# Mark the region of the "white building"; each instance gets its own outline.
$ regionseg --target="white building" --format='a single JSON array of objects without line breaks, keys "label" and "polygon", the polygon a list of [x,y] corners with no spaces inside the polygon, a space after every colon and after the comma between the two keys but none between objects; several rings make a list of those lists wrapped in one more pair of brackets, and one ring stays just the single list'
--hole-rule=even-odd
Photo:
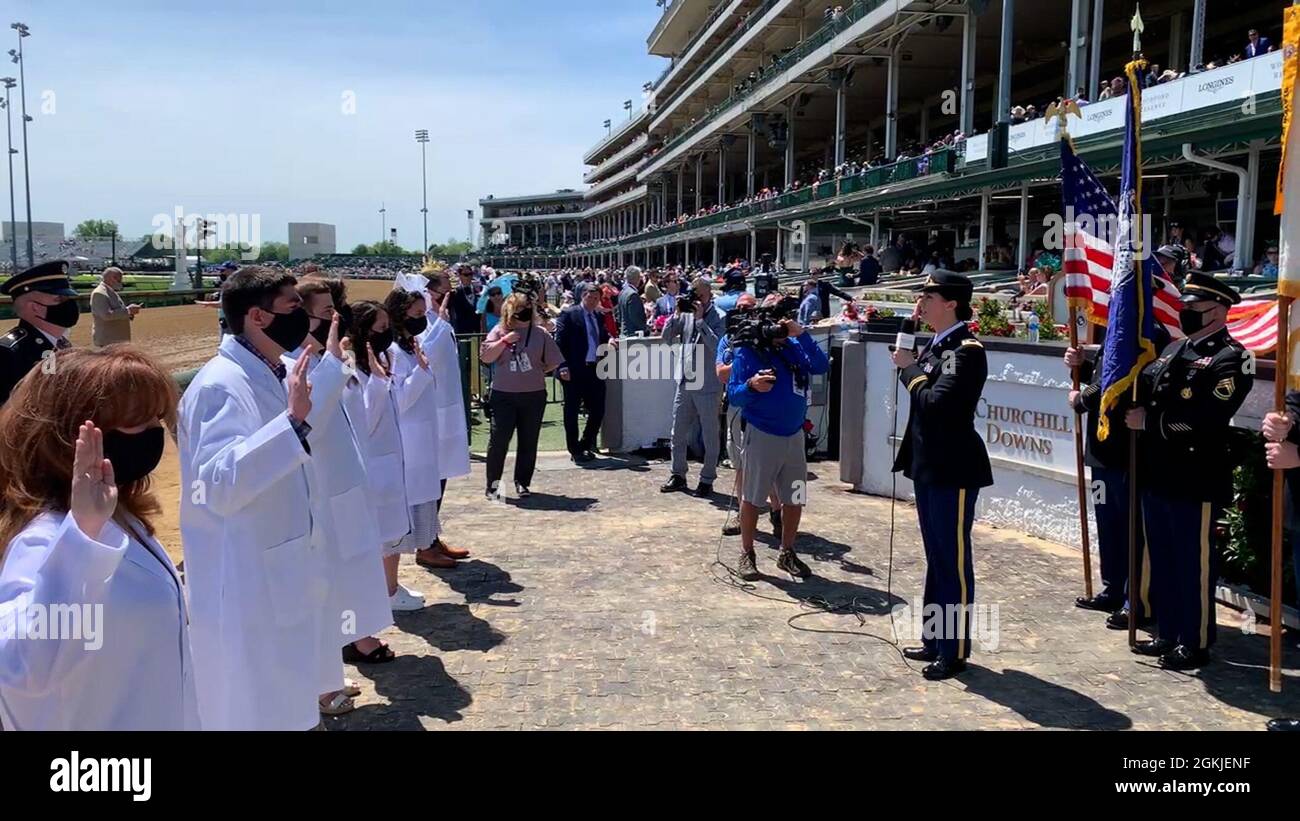
[{"label": "white building", "polygon": [[298,223],[290,222],[288,226],[288,235],[289,255],[291,260],[308,259],[319,254],[336,254],[336,229],[334,225],[322,223]]}]

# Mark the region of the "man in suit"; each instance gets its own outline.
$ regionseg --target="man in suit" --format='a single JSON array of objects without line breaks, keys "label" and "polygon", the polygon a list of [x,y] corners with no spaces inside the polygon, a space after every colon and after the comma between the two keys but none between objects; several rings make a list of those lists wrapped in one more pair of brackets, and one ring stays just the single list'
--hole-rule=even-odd
[{"label": "man in suit", "polygon": [[137,304],[126,304],[119,293],[123,287],[123,273],[118,267],[110,267],[104,271],[100,282],[91,293],[90,304],[93,321],[92,332],[92,343],[95,348],[100,348],[117,343],[126,343],[131,341],[131,323],[142,307]]},{"label": "man in suit", "polygon": [[1262,55],[1272,51],[1273,46],[1270,40],[1266,37],[1261,36],[1257,30],[1252,28],[1248,32],[1248,43],[1245,48],[1244,57],[1248,59]]},{"label": "man in suit", "polygon": [[678,345],[681,358],[675,372],[676,388],[671,438],[672,474],[661,489],[664,493],[686,490],[687,454],[697,425],[702,429],[705,452],[696,496],[709,499],[712,495],[721,443],[719,414],[722,386],[710,364],[718,346],[718,339],[725,335],[725,319],[713,306],[711,281],[701,276],[692,284],[693,298],[679,303],[677,311],[664,325],[663,340],[666,345]]},{"label": "man in suit", "polygon": [[933,629],[927,624],[922,646],[904,649],[906,658],[930,663],[921,672],[929,680],[943,680],[964,672],[970,651],[970,630],[975,584],[970,537],[979,489],[993,485],[990,462],[983,441],[975,429],[975,415],[987,377],[987,359],[982,345],[965,324],[971,319],[972,283],[963,275],[941,270],[930,275],[918,300],[917,316],[937,331],[919,357],[911,351],[897,350],[892,355],[911,403],[907,426],[893,469],[912,480],[927,563],[924,604],[944,615]]},{"label": "man in suit", "polygon": [[631,266],[625,270],[625,282],[619,294],[616,307],[616,318],[620,337],[627,337],[639,334],[644,335],[647,325],[643,303],[639,291],[642,279],[642,272],[639,267]]},{"label": "man in suit", "polygon": [[0,286],[0,295],[11,297],[19,322],[10,332],[0,337],[0,404],[4,403],[17,383],[42,360],[71,345],[67,337],[68,330],[76,324],[79,317],[79,309],[69,277],[69,264],[62,259],[39,264],[15,275]]},{"label": "man in suit", "polygon": [[[599,287],[592,285],[578,286],[580,303],[563,311],[557,320],[555,338],[571,375],[569,380],[561,382],[564,392],[564,422],[567,447],[574,462],[584,464],[593,460],[596,440],[605,412],[605,386],[597,372],[597,364],[602,346],[607,345],[610,337],[599,311],[601,299]],[[584,405],[587,413],[586,425],[580,437],[578,419],[580,410]]]}]

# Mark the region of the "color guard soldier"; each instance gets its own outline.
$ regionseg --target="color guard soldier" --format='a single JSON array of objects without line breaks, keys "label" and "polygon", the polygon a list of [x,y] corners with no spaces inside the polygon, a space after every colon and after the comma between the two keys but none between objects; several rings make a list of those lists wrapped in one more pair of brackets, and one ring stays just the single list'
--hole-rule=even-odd
[{"label": "color guard soldier", "polygon": [[70,266],[65,261],[57,260],[39,264],[15,275],[0,285],[0,295],[11,297],[20,322],[11,331],[0,338],[0,404],[4,403],[17,383],[46,356],[71,345],[66,336],[68,329],[76,325],[79,315],[75,292],[68,275]]},{"label": "color guard soldier", "polygon": [[[1128,603],[1129,545],[1129,437],[1124,429],[1124,403],[1109,414],[1111,429],[1115,433],[1103,441],[1096,438],[1101,395],[1101,369],[1096,363],[1085,361],[1081,351],[1071,348],[1065,354],[1066,367],[1080,367],[1080,378],[1088,384],[1078,393],[1071,392],[1070,403],[1074,410],[1087,415],[1085,463],[1090,469],[1093,490],[1092,495],[1097,525],[1097,538],[1103,589],[1093,598],[1076,598],[1076,606],[1084,609],[1107,612],[1106,627],[1117,630],[1127,630],[1130,613]],[[1145,628],[1153,624],[1148,557],[1143,531],[1139,526],[1136,546],[1139,558],[1139,578],[1136,598],[1139,611],[1139,627]],[[1170,342],[1169,334],[1159,325],[1157,348],[1161,349]]]},{"label": "color guard soldier", "polygon": [[1142,370],[1138,405],[1126,412],[1127,427],[1139,431],[1139,480],[1156,603],[1157,638],[1137,644],[1134,652],[1159,658],[1160,667],[1176,670],[1196,669],[1209,661],[1209,650],[1215,639],[1214,587],[1218,562],[1211,529],[1231,495],[1233,467],[1227,449],[1229,423],[1249,393],[1253,380],[1252,356],[1226,332],[1227,309],[1241,300],[1232,288],[1210,276],[1192,272],[1183,290],[1180,324],[1187,338],[1167,346],[1159,357]]},{"label": "color guard soldier", "polygon": [[947,271],[935,271],[927,281],[917,302],[917,315],[935,330],[935,336],[918,358],[912,351],[896,350],[892,356],[912,402],[906,431],[893,468],[913,481],[921,533],[927,560],[924,600],[927,624],[934,605],[941,612],[939,636],[927,628],[922,647],[905,649],[907,658],[931,663],[922,672],[927,679],[942,680],[964,671],[970,652],[970,610],[974,597],[974,572],[970,537],[978,491],[993,484],[988,454],[974,424],[976,410],[987,376],[987,361],[983,345],[972,335],[965,322],[971,318],[972,285],[966,277]]}]

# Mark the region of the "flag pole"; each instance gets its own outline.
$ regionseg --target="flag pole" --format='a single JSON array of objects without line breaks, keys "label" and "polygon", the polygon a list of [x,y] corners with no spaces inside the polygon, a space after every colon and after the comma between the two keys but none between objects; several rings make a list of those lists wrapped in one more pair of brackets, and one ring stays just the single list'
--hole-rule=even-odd
[{"label": "flag pole", "polygon": [[[1076,456],[1076,474],[1080,513],[1082,554],[1084,570],[1085,596],[1090,599],[1093,597],[1089,527],[1087,513],[1087,496],[1085,478],[1083,416],[1076,408],[1074,433]],[[1079,345],[1078,323],[1079,315],[1077,307],[1070,306],[1070,347],[1078,351]],[[1073,391],[1078,392],[1080,388],[1079,365],[1071,369]]]},{"label": "flag pole", "polygon": [[[1137,147],[1134,215],[1141,244],[1133,260],[1138,293],[1141,294],[1142,268],[1149,239],[1142,230],[1141,212],[1142,206],[1141,178],[1142,164],[1140,150],[1140,109],[1141,91],[1137,75],[1138,69],[1146,67],[1141,48],[1141,37],[1145,27],[1138,6],[1130,25],[1134,35],[1132,60],[1124,69],[1129,82],[1130,110],[1129,117],[1133,117],[1132,109],[1139,112],[1132,127],[1139,130],[1135,138]],[[1139,612],[1136,598],[1139,587],[1138,578],[1137,533],[1139,512],[1137,447],[1139,435],[1138,431],[1129,429],[1129,472],[1128,479],[1129,527],[1129,556],[1128,594],[1129,603],[1128,636],[1130,648],[1136,647]],[[1137,405],[1140,378],[1133,380],[1132,391],[1133,407]]]},{"label": "flag pole", "polygon": [[[1282,619],[1283,535],[1285,471],[1278,469],[1273,471],[1272,504],[1270,618],[1270,690],[1275,693],[1282,693]],[[1290,354],[1289,319],[1292,298],[1279,293],[1277,317],[1277,343],[1275,359],[1274,392],[1274,408],[1279,413],[1285,413]]]}]

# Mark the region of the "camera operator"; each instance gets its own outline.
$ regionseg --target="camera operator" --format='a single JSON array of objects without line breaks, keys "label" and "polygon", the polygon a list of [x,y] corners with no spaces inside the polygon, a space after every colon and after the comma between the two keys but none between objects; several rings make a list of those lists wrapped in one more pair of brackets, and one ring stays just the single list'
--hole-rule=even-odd
[{"label": "camera operator", "polygon": [[781,503],[782,535],[778,568],[798,578],[807,578],[812,571],[793,552],[806,494],[807,469],[803,425],[807,415],[809,378],[829,372],[830,361],[802,326],[790,317],[798,301],[788,298],[762,310],[737,316],[727,331],[734,350],[733,367],[728,385],[728,397],[731,405],[740,409],[745,465],[741,496],[741,525],[742,549],[738,573],[746,581],[759,579],[753,546],[759,507],[773,488]]},{"label": "camera operator", "polygon": [[711,282],[705,277],[696,279],[688,293],[678,298],[676,313],[664,324],[663,343],[680,347],[680,356],[675,375],[676,387],[671,438],[672,474],[660,490],[666,493],[686,490],[687,452],[697,425],[701,428],[704,442],[704,459],[695,495],[700,498],[712,497],[720,447],[719,416],[721,385],[708,371],[708,353],[716,350],[719,338],[725,334],[724,319],[713,307]]},{"label": "camera operator", "polygon": [[926,282],[917,301],[917,316],[937,332],[919,357],[911,350],[895,350],[892,357],[912,401],[907,426],[893,469],[913,481],[917,510],[927,563],[924,605],[936,605],[945,615],[958,607],[959,620],[946,617],[937,621],[954,626],[954,631],[939,626],[937,637],[927,628],[922,647],[904,649],[906,658],[929,662],[922,672],[928,680],[946,679],[964,671],[969,653],[970,606],[974,595],[974,575],[970,536],[979,489],[993,485],[989,458],[973,421],[987,376],[987,359],[983,346],[965,324],[971,317],[972,284],[965,276],[946,271],[936,271]]}]

